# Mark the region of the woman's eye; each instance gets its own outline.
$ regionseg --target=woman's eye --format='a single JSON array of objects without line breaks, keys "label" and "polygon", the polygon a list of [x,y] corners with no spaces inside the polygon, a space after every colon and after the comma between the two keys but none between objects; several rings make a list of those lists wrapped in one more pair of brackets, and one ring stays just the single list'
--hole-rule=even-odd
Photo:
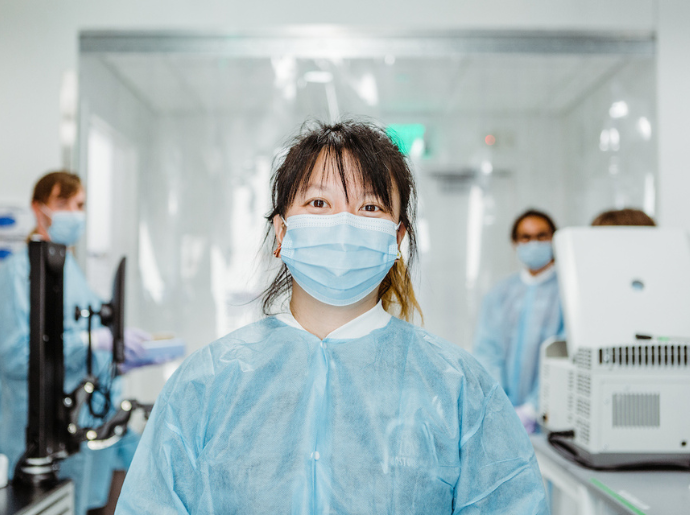
[{"label": "woman's eye", "polygon": [[363,209],[368,212],[376,212],[381,210],[381,208],[379,206],[371,204],[363,206]]},{"label": "woman's eye", "polygon": [[315,199],[309,202],[309,204],[313,207],[318,208],[322,208],[327,206],[325,205],[327,205],[325,201],[321,199]]}]

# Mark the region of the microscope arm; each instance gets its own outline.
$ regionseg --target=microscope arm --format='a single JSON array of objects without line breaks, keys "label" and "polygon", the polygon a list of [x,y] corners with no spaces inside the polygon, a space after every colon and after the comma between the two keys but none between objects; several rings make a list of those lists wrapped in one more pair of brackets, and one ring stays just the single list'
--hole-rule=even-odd
[{"label": "microscope arm", "polygon": [[97,427],[79,427],[79,415],[89,401],[96,389],[97,379],[93,377],[87,377],[71,394],[64,397],[63,403],[68,413],[69,424],[66,431],[70,434],[69,453],[78,452],[81,442],[86,441],[89,449],[101,449],[109,447],[121,439],[125,435],[132,412],[137,409],[142,409],[147,419],[154,405],[140,403],[135,400],[123,400],[120,404],[119,410],[103,424]]}]

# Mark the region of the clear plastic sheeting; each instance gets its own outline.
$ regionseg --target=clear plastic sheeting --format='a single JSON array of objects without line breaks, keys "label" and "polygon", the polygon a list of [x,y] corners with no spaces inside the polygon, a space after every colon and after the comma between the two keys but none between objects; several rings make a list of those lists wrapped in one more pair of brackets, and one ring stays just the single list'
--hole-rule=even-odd
[{"label": "clear plastic sheeting", "polygon": [[[305,56],[304,38],[292,53],[289,39],[276,55],[241,54],[242,44],[231,52],[180,52],[180,44],[151,53],[152,37],[145,52],[90,52],[82,54],[80,73],[82,159],[80,173],[89,179],[88,138],[93,129],[114,137],[111,198],[106,202],[89,189],[89,210],[109,209],[113,212],[93,219],[109,220],[109,249],[80,254],[95,262],[88,280],[103,282],[121,254],[128,254],[128,322],[150,331],[172,333],[188,342],[191,351],[261,316],[256,299],[279,261],[261,249],[270,204],[269,179],[273,161],[307,118],[330,121],[340,116],[369,117],[395,129],[395,135],[409,154],[418,181],[420,204],[418,221],[420,258],[415,276],[427,329],[465,348],[470,348],[480,303],[488,289],[519,266],[509,243],[509,228],[516,214],[531,206],[550,212],[559,226],[589,223],[600,211],[625,205],[655,211],[656,156],[655,59],[626,50],[624,41],[598,55],[591,44],[586,54],[571,46],[566,54],[547,52],[539,46],[526,53],[473,53],[472,46],[435,46],[433,53],[424,56],[424,45],[417,45],[414,56],[385,49],[385,37],[377,40],[376,52],[315,58]],[[313,40],[322,53],[328,39]],[[353,48],[364,49],[353,34]],[[334,49],[342,47],[343,33]]]}]

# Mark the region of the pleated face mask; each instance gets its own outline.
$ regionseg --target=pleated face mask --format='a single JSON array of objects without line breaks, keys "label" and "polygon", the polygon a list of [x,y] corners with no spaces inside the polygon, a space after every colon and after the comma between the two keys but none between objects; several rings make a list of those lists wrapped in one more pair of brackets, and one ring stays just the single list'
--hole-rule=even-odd
[{"label": "pleated face mask", "polygon": [[68,246],[74,246],[84,233],[86,226],[86,214],[82,211],[54,211],[51,215],[52,222],[47,232],[53,242],[62,244]]},{"label": "pleated face mask", "polygon": [[398,257],[397,234],[398,225],[389,220],[354,215],[344,212],[333,215],[314,215],[310,214],[291,216],[285,222],[287,230],[281,245],[280,256],[296,282],[315,299],[332,306],[345,306],[360,301],[378,287]]}]

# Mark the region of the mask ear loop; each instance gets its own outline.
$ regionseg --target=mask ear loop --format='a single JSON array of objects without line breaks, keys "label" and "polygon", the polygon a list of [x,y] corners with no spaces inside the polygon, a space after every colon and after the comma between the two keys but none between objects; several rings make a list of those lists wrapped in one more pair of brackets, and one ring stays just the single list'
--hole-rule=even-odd
[{"label": "mask ear loop", "polygon": [[[401,260],[402,258],[402,256],[399,245],[398,247],[396,261]],[[401,221],[396,225],[395,230],[396,228],[396,236],[398,231],[400,226],[401,226],[402,222]]]},{"label": "mask ear loop", "polygon": [[[44,204],[40,202],[39,207],[40,211],[50,220],[51,225],[53,224],[52,223],[54,212]],[[43,226],[43,227],[46,232],[48,228],[44,226],[46,225],[39,222],[41,221],[37,219],[36,221],[37,223],[37,228],[39,225]]]},{"label": "mask ear loop", "polygon": [[[280,258],[280,255],[282,246],[282,242],[279,242],[277,248],[273,251],[273,255],[277,258]],[[281,220],[283,221],[283,225],[287,228],[288,224],[285,219],[281,215]]]},{"label": "mask ear loop", "polygon": [[39,208],[43,213],[45,215],[52,221],[53,215],[53,211],[48,208],[45,204],[39,204]]}]

